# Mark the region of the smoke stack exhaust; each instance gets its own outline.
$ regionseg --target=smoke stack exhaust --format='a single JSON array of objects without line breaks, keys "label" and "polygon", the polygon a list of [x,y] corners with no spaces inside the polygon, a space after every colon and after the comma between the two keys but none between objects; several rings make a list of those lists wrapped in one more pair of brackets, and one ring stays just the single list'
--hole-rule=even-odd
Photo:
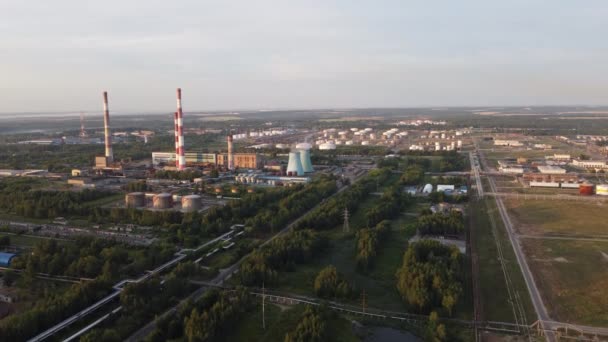
[{"label": "smoke stack exhaust", "polygon": [[227,136],[228,159],[228,170],[233,171],[234,169],[233,149],[233,137],[231,134]]},{"label": "smoke stack exhaust", "polygon": [[108,164],[113,163],[113,154],[111,142],[110,125],[109,113],[108,98],[107,92],[103,92],[104,119],[105,146],[105,156]]},{"label": "smoke stack exhaust", "polygon": [[178,141],[178,145],[176,153],[176,163],[178,170],[184,170],[186,165],[185,158],[184,144],[183,125],[183,114],[181,100],[181,88],[177,88],[177,115]]}]

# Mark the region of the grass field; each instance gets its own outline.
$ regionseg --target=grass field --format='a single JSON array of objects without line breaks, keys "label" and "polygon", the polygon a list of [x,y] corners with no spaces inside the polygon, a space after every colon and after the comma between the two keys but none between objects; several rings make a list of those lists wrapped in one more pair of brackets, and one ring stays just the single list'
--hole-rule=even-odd
[{"label": "grass field", "polygon": [[514,322],[514,315],[505,281],[505,277],[501,265],[495,240],[492,231],[489,215],[494,215],[498,233],[498,237],[503,251],[503,256],[506,262],[506,270],[510,276],[515,289],[521,298],[528,322],[534,322],[536,318],[522,274],[507,236],[493,199],[488,199],[470,206],[472,218],[471,227],[471,234],[475,234],[473,247],[477,252],[479,264],[479,282],[483,320]]},{"label": "grass field", "polygon": [[[280,307],[273,304],[267,304],[265,307],[265,314],[266,330],[262,326],[262,312],[261,305],[258,305],[253,312],[247,314],[240,320],[236,322],[230,333],[219,339],[219,341],[230,342],[238,342],[245,341],[250,342],[283,341],[287,333],[294,330],[298,323],[305,308],[303,305],[291,306],[284,306]],[[361,341],[353,332],[350,322],[344,318],[336,314],[331,316],[329,320],[324,322],[327,329],[326,341],[347,342]]]},{"label": "grass field", "polygon": [[606,296],[608,285],[608,242],[598,242],[538,239],[523,239],[523,245],[525,250],[537,284],[540,288],[546,305],[553,319],[566,322],[602,326],[608,326],[608,296]]},{"label": "grass field", "polygon": [[608,210],[608,204],[578,201],[577,202],[567,201],[561,201],[549,200],[551,201],[510,199],[505,201],[510,214],[514,220],[519,231],[523,234],[551,234],[570,235],[574,236],[579,235],[608,235],[608,226],[606,223],[606,210]]}]

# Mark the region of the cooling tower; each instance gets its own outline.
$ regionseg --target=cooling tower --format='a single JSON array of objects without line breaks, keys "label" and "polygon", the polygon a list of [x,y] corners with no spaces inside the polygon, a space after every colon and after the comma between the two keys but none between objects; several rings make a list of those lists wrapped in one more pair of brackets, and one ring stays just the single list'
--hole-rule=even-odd
[{"label": "cooling tower", "polygon": [[303,150],[299,150],[301,163],[303,170],[305,173],[309,173],[314,171],[311,160],[310,150],[308,149],[301,149]]},{"label": "cooling tower", "polygon": [[304,172],[300,156],[300,152],[295,151],[297,152],[290,152],[289,155],[289,159],[288,163],[287,170],[286,169],[288,175],[299,176],[303,176]]}]

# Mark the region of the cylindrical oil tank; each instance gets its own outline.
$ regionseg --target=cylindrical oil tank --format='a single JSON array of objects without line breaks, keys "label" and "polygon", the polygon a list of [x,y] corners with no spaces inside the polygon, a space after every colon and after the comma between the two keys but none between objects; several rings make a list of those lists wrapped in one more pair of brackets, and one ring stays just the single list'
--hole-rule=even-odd
[{"label": "cylindrical oil tank", "polygon": [[239,192],[238,189],[239,188],[234,187],[232,188],[231,189],[231,193],[234,193],[235,194]]},{"label": "cylindrical oil tank", "polygon": [[599,195],[604,196],[608,196],[608,185],[606,184],[601,184],[596,186],[596,194]]},{"label": "cylindrical oil tank", "polygon": [[133,193],[128,193],[125,198],[125,202],[127,207],[131,207],[132,208],[137,207],[141,207],[145,206],[145,194],[142,192],[131,192]]},{"label": "cylindrical oil tank", "polygon": [[589,196],[594,194],[594,185],[589,183],[579,184],[579,193],[580,195]]},{"label": "cylindrical oil tank", "polygon": [[248,188],[247,191],[249,193],[254,193],[254,189],[252,188]]},{"label": "cylindrical oil tank", "polygon": [[182,210],[187,211],[197,211],[201,209],[201,202],[202,204],[201,196],[197,195],[186,195],[188,196],[183,196],[181,199],[182,206]]},{"label": "cylindrical oil tank", "polygon": [[168,209],[172,207],[172,195],[168,193],[159,193],[154,196],[153,201],[153,207],[156,209]]},{"label": "cylindrical oil tank", "polygon": [[221,193],[222,192],[222,188],[220,187],[216,187],[215,189],[215,193]]}]

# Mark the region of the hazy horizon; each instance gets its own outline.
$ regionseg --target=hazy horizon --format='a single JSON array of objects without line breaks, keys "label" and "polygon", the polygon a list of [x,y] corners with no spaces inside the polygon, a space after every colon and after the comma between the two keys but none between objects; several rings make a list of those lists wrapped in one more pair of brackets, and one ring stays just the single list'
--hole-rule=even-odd
[{"label": "hazy horizon", "polygon": [[230,1],[218,3],[207,1],[185,1],[179,4],[156,0],[141,4],[114,0],[99,2],[62,0],[53,2],[5,2],[0,5],[0,35],[4,50],[0,57],[1,90],[0,95],[0,116],[42,112],[101,112],[101,92],[109,91],[111,113],[117,114],[156,113],[173,112],[175,105],[175,87],[182,87],[185,112],[327,109],[547,106],[607,106],[608,84],[608,42],[600,37],[608,35],[608,6],[602,1],[580,3],[555,1],[512,1],[505,3],[481,1],[448,2],[437,5],[416,1],[380,1],[371,3],[333,2]]}]

